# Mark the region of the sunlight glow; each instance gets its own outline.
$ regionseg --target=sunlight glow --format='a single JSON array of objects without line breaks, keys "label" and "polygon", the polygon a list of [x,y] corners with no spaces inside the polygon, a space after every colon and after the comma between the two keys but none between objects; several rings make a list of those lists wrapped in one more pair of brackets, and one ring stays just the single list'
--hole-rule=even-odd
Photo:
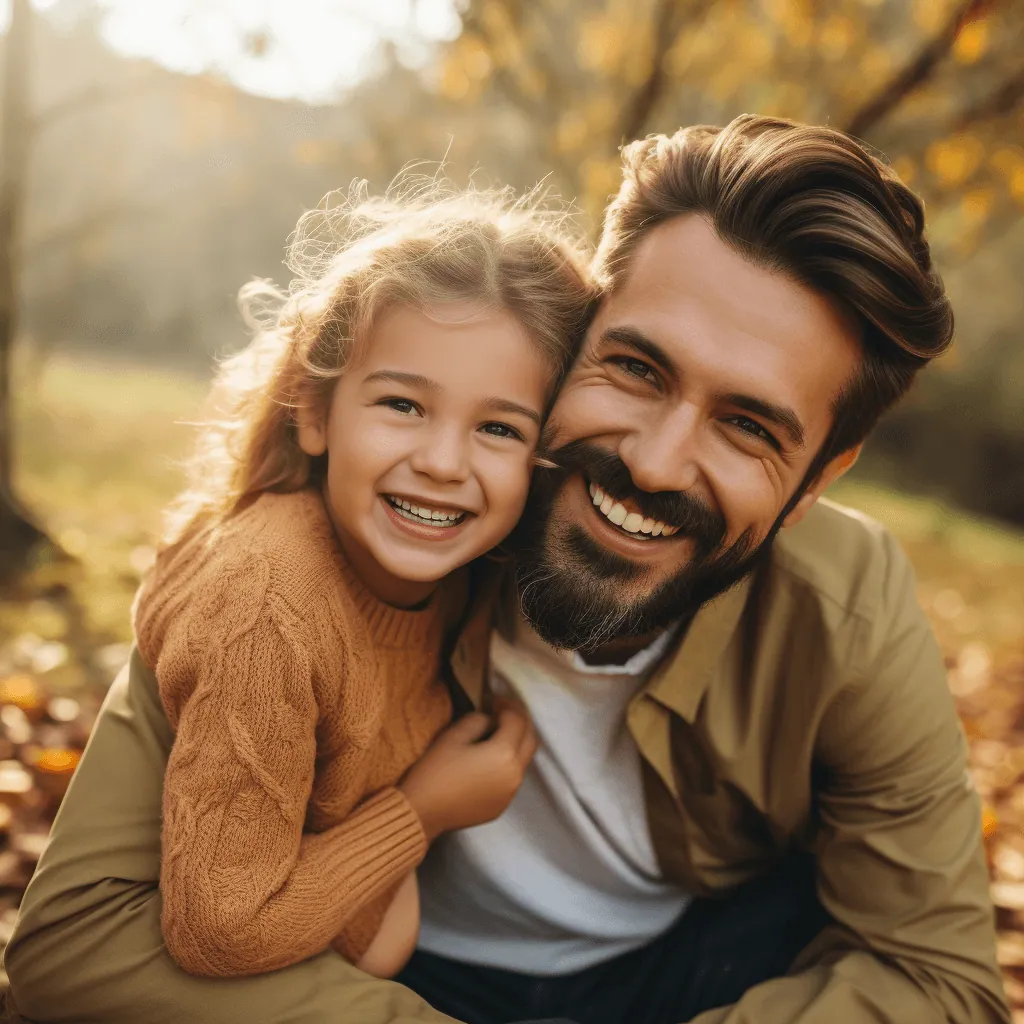
[{"label": "sunlight glow", "polygon": [[[382,40],[393,41],[403,62],[414,65],[425,61],[432,43],[454,37],[460,27],[453,0],[195,0],[95,0],[105,15],[101,31],[109,46],[127,56],[148,58],[184,73],[218,71],[243,89],[262,95],[318,102],[331,100],[370,71]],[[37,9],[59,6],[54,0],[34,0]]]}]

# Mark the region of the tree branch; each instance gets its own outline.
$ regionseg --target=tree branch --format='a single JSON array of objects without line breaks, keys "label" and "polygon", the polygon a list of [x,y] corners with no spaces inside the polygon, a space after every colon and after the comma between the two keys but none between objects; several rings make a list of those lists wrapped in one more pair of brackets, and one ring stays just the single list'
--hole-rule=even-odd
[{"label": "tree branch", "polygon": [[654,43],[650,73],[638,89],[627,106],[621,119],[618,143],[633,141],[641,135],[654,108],[664,92],[667,75],[664,64],[667,54],[683,29],[695,25],[707,15],[713,4],[712,0],[699,0],[684,8],[678,0],[659,0],[654,24]]},{"label": "tree branch", "polygon": [[948,54],[964,26],[979,15],[991,4],[993,0],[963,0],[952,13],[938,34],[921,48],[913,60],[851,117],[844,130],[849,135],[863,137],[902,103],[904,99],[923,85],[931,76],[937,67]]},{"label": "tree branch", "polygon": [[1024,100],[1024,68],[1009,77],[1009,78],[990,95],[962,112],[954,124],[954,131],[962,131],[975,124],[1012,113]]}]

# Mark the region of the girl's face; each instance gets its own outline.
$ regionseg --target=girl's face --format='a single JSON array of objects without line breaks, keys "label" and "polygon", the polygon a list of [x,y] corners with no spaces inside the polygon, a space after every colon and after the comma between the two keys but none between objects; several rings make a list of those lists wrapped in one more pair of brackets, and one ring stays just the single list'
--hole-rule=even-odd
[{"label": "girl's face", "polygon": [[343,549],[361,578],[382,600],[401,606],[423,601],[439,579],[500,543],[515,525],[525,503],[551,372],[548,362],[515,319],[505,311],[482,315],[470,302],[453,302],[438,306],[431,317],[404,305],[387,312],[374,327],[364,355],[338,378],[325,418],[300,413],[298,437],[301,448],[310,455],[328,454],[325,500]]}]

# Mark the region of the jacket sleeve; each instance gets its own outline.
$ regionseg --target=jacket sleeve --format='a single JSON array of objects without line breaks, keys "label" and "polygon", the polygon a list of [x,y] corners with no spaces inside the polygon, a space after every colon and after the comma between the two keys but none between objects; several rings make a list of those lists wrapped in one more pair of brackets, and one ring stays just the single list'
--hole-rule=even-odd
[{"label": "jacket sleeve", "polygon": [[51,839],[23,901],[15,932],[4,954],[12,1002],[26,1024],[177,1024],[188,1019],[216,1024],[347,1024],[357,1018],[366,1024],[454,1024],[404,987],[366,976],[330,950],[280,971],[246,978],[211,979],[184,973],[169,955],[161,935],[160,840],[162,783],[173,736],[159,700],[155,678],[134,651],[127,667],[112,685],[86,750],[52,829]]},{"label": "jacket sleeve", "polygon": [[994,917],[982,844],[981,804],[966,770],[966,746],[946,680],[944,664],[929,625],[916,599],[912,569],[895,542],[887,538],[887,561],[882,602],[873,621],[863,623],[856,665],[863,667],[830,705],[820,725],[816,751],[823,782],[817,796],[818,897],[835,920],[801,956],[788,976],[753,987],[737,1005],[701,1014],[693,1024],[1009,1024],[1010,1018],[995,957]]}]

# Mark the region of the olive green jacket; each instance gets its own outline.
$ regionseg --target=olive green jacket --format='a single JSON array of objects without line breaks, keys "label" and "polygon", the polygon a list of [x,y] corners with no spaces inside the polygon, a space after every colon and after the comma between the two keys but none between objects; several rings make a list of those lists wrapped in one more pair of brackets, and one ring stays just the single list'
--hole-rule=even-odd
[{"label": "olive green jacket", "polygon": [[[822,501],[801,524],[780,534],[766,570],[701,609],[677,648],[629,707],[628,723],[642,753],[651,834],[665,875],[698,894],[714,894],[757,874],[792,849],[811,849],[817,858],[819,895],[835,921],[802,955],[789,976],[752,988],[737,1005],[703,1013],[695,1024],[1008,1024],[1009,1017],[994,956],[994,927],[981,840],[980,804],[966,772],[965,747],[935,641],[915,597],[912,569],[889,534],[864,518]],[[26,897],[5,961],[17,1007],[26,1020],[59,1024],[406,1024],[448,1021],[405,988],[364,976],[331,951],[279,972],[249,979],[213,980],[189,976],[177,969],[161,942],[159,879],[161,781],[172,738],[151,676],[136,655],[113,685]],[[451,651],[452,674],[472,702],[482,701],[492,614],[488,601],[481,601]]]}]

